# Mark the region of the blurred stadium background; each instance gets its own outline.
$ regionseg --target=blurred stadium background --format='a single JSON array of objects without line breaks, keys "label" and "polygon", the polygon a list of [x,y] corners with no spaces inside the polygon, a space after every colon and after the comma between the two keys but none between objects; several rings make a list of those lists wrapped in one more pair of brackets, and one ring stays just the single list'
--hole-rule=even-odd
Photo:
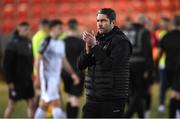
[{"label": "blurred stadium background", "polygon": [[[154,24],[157,24],[162,16],[165,16],[171,18],[175,15],[180,15],[180,0],[0,0],[0,6],[1,10],[0,19],[0,59],[2,63],[2,58],[4,49],[10,37],[12,32],[21,21],[28,21],[31,25],[33,32],[37,31],[40,20],[44,18],[52,19],[56,18],[61,19],[64,23],[66,29],[67,21],[71,18],[76,18],[79,23],[79,27],[82,29],[96,29],[96,22],[95,15],[98,9],[105,7],[109,7],[114,9],[117,13],[117,25],[122,26],[126,17],[130,16],[133,21],[138,13],[142,13],[150,17]],[[8,97],[7,86],[6,86],[2,76],[0,78],[0,118],[2,118],[7,102]],[[152,112],[150,117],[168,117],[167,115],[168,109],[164,115],[159,115],[157,110],[158,106],[159,84],[154,84],[152,92],[153,96],[152,108]],[[24,102],[22,102],[17,105],[14,115],[13,113],[13,117],[26,117],[26,106]],[[84,97],[82,97],[82,106],[84,103]],[[66,95],[62,92],[64,96],[64,102],[66,98]],[[168,101],[168,97],[166,100],[166,106]]]},{"label": "blurred stadium background", "polygon": [[177,14],[179,14],[180,10],[180,0],[0,0],[1,12],[0,21],[2,25],[0,26],[1,33],[10,33],[17,24],[25,20],[31,23],[33,31],[37,31],[39,21],[43,18],[47,18],[51,19],[54,18],[58,18],[64,21],[65,25],[69,19],[73,17],[74,18],[76,18],[79,22],[81,27],[90,28],[95,28],[95,17],[94,19],[95,14],[99,8],[105,7],[109,7],[114,9],[117,13],[118,19],[117,17],[117,22],[119,25],[123,25],[124,18],[129,15],[133,19],[136,17],[137,13],[143,13],[150,17],[156,25],[162,15],[163,16],[171,17]]},{"label": "blurred stadium background", "polygon": [[[8,39],[9,35],[21,21],[28,21],[31,25],[33,32],[36,32],[38,28],[38,25],[41,19],[46,18],[51,19],[56,18],[61,19],[64,23],[66,28],[67,22],[70,18],[75,18],[78,20],[80,28],[85,29],[90,29],[96,27],[96,23],[95,14],[99,8],[105,7],[109,7],[114,9],[117,13],[117,24],[121,27],[124,23],[124,21],[127,16],[131,17],[133,21],[138,13],[142,13],[150,17],[154,24],[157,24],[162,16],[165,16],[171,18],[175,15],[180,14],[180,0],[0,0],[0,6],[1,10],[0,19],[0,37],[1,41],[0,45],[0,49],[4,49],[4,43],[5,45],[7,40],[3,41],[1,40]],[[3,50],[0,51],[3,52]]]}]

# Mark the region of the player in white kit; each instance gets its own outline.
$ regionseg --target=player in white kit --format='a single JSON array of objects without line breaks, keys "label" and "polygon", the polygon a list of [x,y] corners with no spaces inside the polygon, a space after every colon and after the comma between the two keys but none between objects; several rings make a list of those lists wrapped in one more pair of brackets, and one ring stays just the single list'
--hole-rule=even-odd
[{"label": "player in white kit", "polygon": [[64,118],[65,116],[61,108],[62,104],[60,100],[59,90],[60,82],[61,84],[60,77],[62,67],[64,67],[66,71],[70,74],[73,80],[75,85],[79,83],[79,77],[77,76],[67,60],[65,54],[65,45],[63,41],[62,40],[58,40],[58,36],[62,33],[62,22],[58,20],[52,20],[49,27],[50,27],[50,36],[45,39],[40,49],[39,68],[39,78],[41,90],[41,95],[38,109],[36,111],[35,115],[35,119],[40,118],[45,118],[45,113],[47,110],[47,108],[50,104],[52,107],[52,113],[54,118]]}]

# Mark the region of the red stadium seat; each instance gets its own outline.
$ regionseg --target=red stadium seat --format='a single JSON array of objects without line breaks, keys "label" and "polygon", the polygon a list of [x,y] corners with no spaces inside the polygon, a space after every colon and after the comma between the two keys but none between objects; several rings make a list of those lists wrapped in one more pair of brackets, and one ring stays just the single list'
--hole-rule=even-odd
[{"label": "red stadium seat", "polygon": [[123,13],[124,12],[119,12],[117,15],[117,19],[116,19],[118,26],[119,26],[123,25],[125,18],[127,14]]},{"label": "red stadium seat", "polygon": [[59,0],[47,0],[47,4],[57,4]]},{"label": "red stadium seat", "polygon": [[174,9],[179,10],[180,10],[180,0],[176,0],[172,3],[174,4]]},{"label": "red stadium seat", "polygon": [[32,31],[34,31],[34,32],[38,30],[38,26],[39,26],[40,19],[37,18],[37,19],[30,20],[30,23]]},{"label": "red stadium seat", "polygon": [[113,8],[114,6],[113,2],[111,1],[105,1],[100,4],[101,8]]},{"label": "red stadium seat", "polygon": [[67,0],[67,2],[72,3],[84,3],[88,1],[86,0]]},{"label": "red stadium seat", "polygon": [[67,3],[71,0],[59,0],[60,5],[61,4],[63,3]]},{"label": "red stadium seat", "polygon": [[68,16],[72,14],[69,14],[73,12],[72,11],[70,4],[66,3],[62,3],[64,4],[60,4],[60,6],[58,8],[58,14],[57,12],[58,16],[62,17],[60,16]]},{"label": "red stadium seat", "polygon": [[80,26],[85,26],[85,22],[87,22],[87,16],[85,15],[77,18],[79,25]]},{"label": "red stadium seat", "polygon": [[[91,14],[91,15],[87,17],[86,21],[84,21],[85,26],[91,29],[96,29],[96,19],[95,14]],[[88,22],[87,23],[87,21],[88,21]]]},{"label": "red stadium seat", "polygon": [[42,0],[32,0],[32,4],[37,5],[35,4],[40,4],[44,1]]},{"label": "red stadium seat", "polygon": [[88,13],[87,6],[86,4],[82,3],[78,3],[74,6],[73,6],[72,10],[73,8],[72,13],[75,15],[79,15],[77,14],[81,13],[81,15]]},{"label": "red stadium seat", "polygon": [[2,24],[2,33],[8,33],[13,31],[14,25],[12,21],[12,19],[5,19],[3,23]]},{"label": "red stadium seat", "polygon": [[169,0],[161,0],[161,8],[160,6],[161,10],[172,10],[173,6],[174,5],[170,3],[173,3]]},{"label": "red stadium seat", "polygon": [[29,2],[29,0],[18,0],[19,3],[17,4],[22,4],[23,3],[28,4]]},{"label": "red stadium seat", "polygon": [[47,13],[48,17],[55,17],[57,12],[56,8],[57,10],[57,5],[53,4],[52,5],[48,5],[47,8]]},{"label": "red stadium seat", "polygon": [[13,17],[14,9],[14,8],[12,4],[9,4],[5,5],[5,6],[3,10],[3,17],[7,18],[5,17],[11,17],[12,18]]},{"label": "red stadium seat", "polygon": [[158,11],[159,9],[159,2],[155,0],[149,0],[146,2],[146,6],[145,7],[147,11]]},{"label": "red stadium seat", "polygon": [[139,12],[144,12],[144,6],[142,1],[137,1],[135,0],[131,2],[132,10],[132,11]]},{"label": "red stadium seat", "polygon": [[3,4],[13,4],[14,2],[14,0],[3,0]]},{"label": "red stadium seat", "polygon": [[93,13],[94,14],[101,8],[100,4],[96,3],[95,5],[92,1],[91,4],[90,2],[88,6],[89,12],[89,13]]},{"label": "red stadium seat", "polygon": [[130,2],[124,0],[122,1],[117,2],[116,7],[119,11],[128,11],[129,7],[130,3],[129,5]]},{"label": "red stadium seat", "polygon": [[28,10],[29,11],[27,4],[20,4],[18,7],[18,12],[17,10],[18,15],[18,18],[23,19],[29,18],[28,17],[28,12],[29,14]]},{"label": "red stadium seat", "polygon": [[43,15],[42,6],[40,5],[36,5],[32,7],[32,17],[35,18],[43,16],[42,13]]}]

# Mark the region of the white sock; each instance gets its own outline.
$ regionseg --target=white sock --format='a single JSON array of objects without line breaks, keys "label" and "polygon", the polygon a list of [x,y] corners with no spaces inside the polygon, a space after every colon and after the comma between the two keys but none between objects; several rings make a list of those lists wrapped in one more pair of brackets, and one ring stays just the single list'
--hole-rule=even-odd
[{"label": "white sock", "polygon": [[38,108],[35,113],[34,119],[45,118],[45,114],[46,112],[39,107]]},{"label": "white sock", "polygon": [[54,119],[65,118],[66,117],[64,113],[61,108],[56,108],[58,107],[54,108],[53,107],[52,112]]}]

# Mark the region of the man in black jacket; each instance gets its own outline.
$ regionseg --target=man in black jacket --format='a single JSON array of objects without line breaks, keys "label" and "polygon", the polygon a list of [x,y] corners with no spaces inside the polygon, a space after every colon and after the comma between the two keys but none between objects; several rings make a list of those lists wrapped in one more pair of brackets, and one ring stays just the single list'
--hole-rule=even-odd
[{"label": "man in black jacket", "polygon": [[31,42],[29,38],[30,30],[29,24],[26,22],[22,22],[18,27],[12,39],[8,45],[5,51],[4,62],[4,68],[6,79],[8,85],[9,91],[9,98],[8,105],[5,111],[4,117],[6,118],[10,118],[15,108],[16,104],[17,101],[22,100],[22,99],[27,101],[28,107],[28,117],[33,117],[33,103],[34,91],[32,79],[33,67],[33,61],[32,46]]},{"label": "man in black jacket", "polygon": [[176,116],[176,111],[179,112],[176,110],[180,110],[180,45],[179,47],[180,41],[180,16],[175,16],[173,22],[174,29],[166,34],[161,41],[160,40],[159,46],[161,50],[159,56],[160,57],[161,57],[164,51],[166,54],[166,63],[165,61],[166,68],[165,68],[167,79],[170,83],[171,88],[172,88],[170,97],[169,112],[169,118],[175,118]]},{"label": "man in black jacket", "polygon": [[131,97],[127,112],[125,117],[128,118],[132,117],[132,115],[136,112],[138,112],[138,116],[141,118],[144,118],[144,110],[145,106],[143,96],[144,98],[147,89],[145,83],[146,85],[145,80],[148,80],[149,73],[152,69],[153,63],[152,55],[151,40],[150,32],[144,27],[144,23],[145,24],[147,19],[146,18],[144,15],[139,15],[137,18],[136,23],[133,23],[129,29],[125,31],[125,33],[129,39],[132,45],[133,49],[132,58],[131,56],[130,63],[131,63],[130,68],[130,91]]},{"label": "man in black jacket", "polygon": [[83,51],[78,60],[78,66],[80,70],[88,69],[86,71],[85,85],[86,91],[87,101],[83,109],[83,118],[102,117],[123,117],[125,104],[128,97],[129,81],[129,60],[131,53],[131,47],[130,43],[127,38],[120,30],[116,25],[115,27],[115,22],[116,16],[115,11],[109,8],[103,8],[97,12],[97,26],[98,32],[96,36],[95,36],[94,32],[90,33],[86,32],[83,33],[83,39],[85,43],[86,47],[84,53]]}]

